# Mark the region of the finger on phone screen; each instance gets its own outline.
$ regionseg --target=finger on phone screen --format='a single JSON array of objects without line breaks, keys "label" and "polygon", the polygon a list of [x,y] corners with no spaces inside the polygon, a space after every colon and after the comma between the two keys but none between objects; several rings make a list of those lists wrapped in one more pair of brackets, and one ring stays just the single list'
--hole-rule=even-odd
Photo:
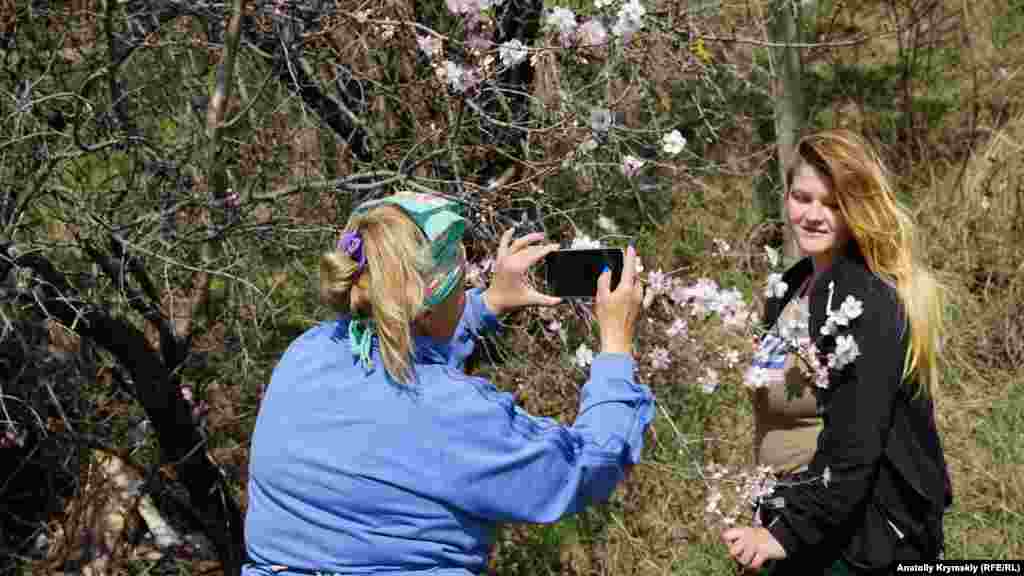
[{"label": "finger on phone screen", "polygon": [[597,295],[603,299],[609,294],[609,289],[611,278],[610,270],[606,265],[599,275],[597,283]]},{"label": "finger on phone screen", "polygon": [[620,281],[620,285],[624,285],[632,287],[634,281],[636,260],[635,249],[631,246],[629,246],[626,251],[624,261],[622,276]]},{"label": "finger on phone screen", "polygon": [[497,259],[500,260],[504,258],[508,251],[511,241],[512,236],[514,232],[514,228],[509,228],[503,233],[499,243]]}]

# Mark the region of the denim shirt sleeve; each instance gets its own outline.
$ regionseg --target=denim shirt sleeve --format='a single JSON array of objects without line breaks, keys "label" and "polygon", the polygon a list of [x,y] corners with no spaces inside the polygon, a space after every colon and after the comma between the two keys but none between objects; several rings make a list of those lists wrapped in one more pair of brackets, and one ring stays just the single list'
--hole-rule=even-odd
[{"label": "denim shirt sleeve", "polygon": [[459,323],[451,339],[448,366],[461,370],[466,360],[472,353],[475,347],[476,339],[500,330],[500,325],[497,317],[487,306],[484,301],[481,289],[475,288],[466,291],[466,303]]},{"label": "denim shirt sleeve", "polygon": [[484,380],[466,377],[466,385],[475,387],[477,394],[466,399],[464,406],[452,407],[453,416],[446,439],[447,450],[458,455],[446,486],[440,487],[442,499],[472,515],[497,522],[554,522],[564,515],[576,513],[591,504],[605,502],[625,475],[625,467],[639,462],[643,446],[643,435],[654,415],[654,400],[649,388],[634,382],[634,360],[627,354],[600,354],[593,361],[590,379],[582,390],[578,416],[572,426],[563,426],[550,419],[531,416],[514,404],[511,395],[499,391]]}]

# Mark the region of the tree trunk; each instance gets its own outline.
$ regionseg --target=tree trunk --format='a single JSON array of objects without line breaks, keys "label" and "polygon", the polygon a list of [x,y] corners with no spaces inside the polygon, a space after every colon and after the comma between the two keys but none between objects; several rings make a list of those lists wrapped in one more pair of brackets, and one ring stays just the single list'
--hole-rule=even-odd
[{"label": "tree trunk", "polygon": [[123,320],[114,317],[101,307],[89,305],[74,306],[83,302],[62,273],[58,271],[48,259],[35,252],[15,257],[16,251],[9,243],[0,254],[0,262],[9,262],[15,267],[29,268],[40,281],[33,300],[41,310],[63,325],[74,327],[75,332],[112,353],[131,375],[135,395],[155,429],[164,461],[173,465],[179,479],[188,491],[191,505],[204,524],[204,531],[213,541],[221,560],[224,574],[234,576],[240,574],[245,555],[242,514],[220,470],[208,456],[204,438],[193,423],[190,408],[170,379],[169,371],[156,351],[149,347],[142,331]]},{"label": "tree trunk", "polygon": [[[780,204],[780,213],[785,219],[786,168],[794,160],[795,147],[802,129],[806,113],[802,83],[802,69],[799,48],[791,45],[799,42],[799,7],[791,0],[774,0],[771,7],[769,30],[772,43],[785,45],[771,48],[775,72],[773,85],[775,115],[775,127],[777,142],[777,164],[779,180],[783,194],[778,200]],[[798,248],[787,226],[784,226],[783,256],[788,262],[798,257]]]}]

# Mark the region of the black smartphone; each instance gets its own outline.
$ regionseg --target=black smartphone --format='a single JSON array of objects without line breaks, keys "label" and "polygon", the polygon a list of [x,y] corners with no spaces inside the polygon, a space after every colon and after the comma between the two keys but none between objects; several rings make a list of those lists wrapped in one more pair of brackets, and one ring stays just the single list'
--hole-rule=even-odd
[{"label": "black smartphone", "polygon": [[560,297],[596,297],[598,278],[606,265],[612,272],[610,290],[615,290],[620,280],[624,262],[624,250],[617,248],[605,249],[565,249],[552,252],[545,257],[545,279],[549,295]]}]

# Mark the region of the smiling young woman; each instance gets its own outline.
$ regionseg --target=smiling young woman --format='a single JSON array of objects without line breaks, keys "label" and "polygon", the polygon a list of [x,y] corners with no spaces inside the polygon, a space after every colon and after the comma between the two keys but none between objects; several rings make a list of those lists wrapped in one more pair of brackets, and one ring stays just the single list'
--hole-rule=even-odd
[{"label": "smiling young woman", "polygon": [[[763,317],[766,331],[796,315],[807,319],[805,337],[815,341],[824,333],[818,360],[839,350],[839,340],[852,338],[861,351],[848,365],[828,370],[826,384],[802,384],[814,391],[810,407],[782,401],[755,403],[756,444],[759,461],[775,458],[785,472],[760,511],[764,526],[731,528],[721,535],[733,557],[742,565],[757,569],[769,560],[779,560],[772,574],[886,574],[895,561],[937,559],[943,549],[943,516],[952,494],[931,395],[938,377],[943,315],[942,287],[917,255],[914,224],[909,212],[898,202],[880,158],[860,137],[843,129],[808,135],[797,145],[797,161],[787,171],[786,217],[805,256],[782,276],[786,294],[768,300]],[[779,426],[776,419],[761,418],[765,405],[774,416],[789,414],[793,419],[821,415],[822,427],[813,443],[791,441],[793,429],[815,431],[810,424]],[[863,303],[863,309],[839,336],[825,324],[845,299]],[[783,384],[789,377],[790,360],[784,350],[778,359],[767,353]],[[761,343],[762,351],[771,341],[769,333]]]},{"label": "smiling young woman", "polygon": [[828,181],[818,169],[807,163],[800,163],[794,172],[791,187],[786,196],[787,218],[801,251],[813,259],[816,271],[820,272],[830,267],[835,255],[845,247],[850,238],[850,231],[833,192]]}]

